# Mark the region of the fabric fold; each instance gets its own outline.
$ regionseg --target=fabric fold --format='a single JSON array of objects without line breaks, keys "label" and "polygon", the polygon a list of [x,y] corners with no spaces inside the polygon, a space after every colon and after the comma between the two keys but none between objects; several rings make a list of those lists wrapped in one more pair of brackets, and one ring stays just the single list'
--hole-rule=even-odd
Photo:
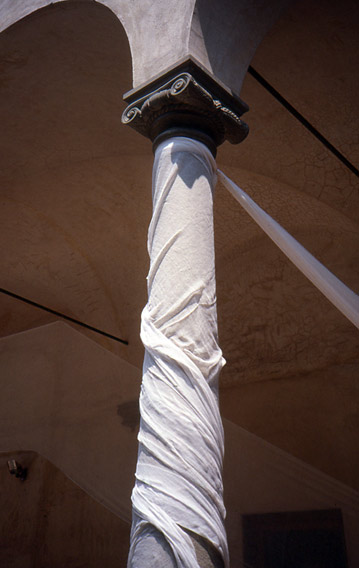
[{"label": "fabric fold", "polygon": [[140,401],[141,420],[139,435],[139,450],[135,485],[132,496],[133,509],[135,514],[132,529],[129,567],[136,546],[146,526],[153,525],[163,534],[170,545],[179,568],[199,568],[191,539],[184,529],[194,532],[212,544],[224,559],[225,566],[229,565],[227,542],[224,525],[225,511],[223,500],[222,469],[224,446],[223,428],[218,403],[218,377],[224,362],[217,340],[217,326],[213,226],[213,189],[216,177],[215,161],[206,146],[192,139],[177,137],[163,143],[156,149],[153,176],[153,214],[148,234],[150,265],[148,280],[148,302],[142,313],[141,338],[145,347],[145,354]]}]

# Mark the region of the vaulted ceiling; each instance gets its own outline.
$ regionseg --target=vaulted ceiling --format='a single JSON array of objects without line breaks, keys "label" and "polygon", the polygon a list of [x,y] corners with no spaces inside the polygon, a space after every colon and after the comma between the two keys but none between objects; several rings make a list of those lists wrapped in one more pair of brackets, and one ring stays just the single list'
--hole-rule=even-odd
[{"label": "vaulted ceiling", "polygon": [[[139,337],[140,313],[146,301],[146,275],[147,269],[146,232],[151,213],[151,180],[152,152],[149,142],[121,124],[122,94],[131,88],[131,59],[126,35],[117,18],[103,6],[78,2],[48,7],[13,25],[0,35],[0,148],[1,218],[0,223],[2,288],[129,341],[128,347],[90,331],[83,330],[91,339],[140,368],[143,352]],[[222,376],[221,399],[223,416],[352,486],[359,486],[356,444],[359,424],[357,409],[358,331],[316,291],[237,205],[223,187],[218,184],[215,201],[215,231],[220,341],[227,363]],[[241,95],[251,108],[246,118],[251,134],[240,146],[223,145],[218,154],[218,165],[348,286],[359,291],[359,180],[250,75],[246,76]],[[357,95],[359,90],[358,57],[359,8],[354,0],[317,2],[297,2],[280,19],[260,46],[251,64],[353,164],[359,163]],[[4,337],[45,324],[58,318],[1,293],[0,298],[0,332]]]}]

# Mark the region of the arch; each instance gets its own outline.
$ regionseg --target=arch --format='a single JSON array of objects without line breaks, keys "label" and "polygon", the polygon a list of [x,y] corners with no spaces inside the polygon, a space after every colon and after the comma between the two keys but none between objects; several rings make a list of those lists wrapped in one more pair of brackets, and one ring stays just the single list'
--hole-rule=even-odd
[{"label": "arch", "polygon": [[[52,290],[45,300],[46,304],[117,336],[125,337],[128,328],[122,308],[126,292],[121,281],[112,286],[114,279],[101,264],[99,244],[110,240],[105,228],[113,224],[122,243],[129,243],[131,237],[126,235],[122,214],[128,215],[129,198],[122,192],[118,199],[116,214],[107,212],[96,190],[100,184],[105,185],[100,197],[113,195],[112,189],[107,189],[111,179],[110,159],[116,154],[115,164],[121,172],[117,179],[117,187],[122,187],[121,178],[127,145],[127,130],[121,126],[121,94],[131,86],[131,55],[126,34],[120,22],[111,11],[99,3],[79,2],[63,2],[38,10],[0,34],[1,58],[1,89],[2,95],[1,116],[2,130],[0,141],[3,149],[0,167],[4,182],[2,236],[11,245],[4,248],[3,260],[8,276],[6,287],[38,302],[45,289]],[[20,329],[32,327],[39,315],[30,314]],[[101,171],[106,171],[105,161],[109,172],[106,183],[97,179]],[[101,343],[112,351],[120,348],[113,341]],[[92,243],[85,235],[86,227],[90,227],[93,238]],[[81,204],[81,214],[72,216],[77,204]],[[54,260],[57,254],[62,259],[56,268]],[[80,163],[88,165],[82,172]],[[16,232],[12,221],[16,216]]]},{"label": "arch", "polygon": [[[127,35],[131,51],[133,63],[133,83],[135,87],[175,62],[187,53],[189,28],[195,0],[168,0],[164,2],[153,2],[149,0],[139,3],[131,3],[126,0],[99,0],[95,3],[105,6],[114,13],[121,23]],[[93,0],[58,0],[55,4],[49,0],[31,0],[27,2],[13,2],[9,0],[4,0],[0,7],[0,33],[20,20],[44,8],[56,7],[59,3],[74,4],[85,3],[94,4]]]},{"label": "arch", "polygon": [[226,85],[239,95],[244,77],[257,48],[265,35],[273,25],[285,8],[290,4],[293,0],[277,0],[270,2],[263,0],[255,2],[249,2],[245,0],[224,0],[220,3],[215,0],[196,0],[196,4],[194,9],[189,40],[189,51],[210,71]]},{"label": "arch", "polygon": [[[219,3],[214,0],[170,0],[154,2],[150,0],[136,3],[125,0],[97,0],[97,2],[112,11],[121,23],[127,35],[132,55],[133,75],[133,87],[137,87],[177,63],[180,59],[192,55],[205,67],[237,94],[239,94],[246,70],[260,42],[284,9],[290,4],[292,0],[279,0],[269,3],[264,0],[254,3],[247,0],[225,0]],[[32,0],[28,2],[15,2],[4,0],[0,8],[0,32],[30,14],[46,7],[55,7],[60,3],[79,3],[79,0],[59,0],[55,4],[48,0]],[[95,3],[90,0],[81,0],[81,3]]]}]

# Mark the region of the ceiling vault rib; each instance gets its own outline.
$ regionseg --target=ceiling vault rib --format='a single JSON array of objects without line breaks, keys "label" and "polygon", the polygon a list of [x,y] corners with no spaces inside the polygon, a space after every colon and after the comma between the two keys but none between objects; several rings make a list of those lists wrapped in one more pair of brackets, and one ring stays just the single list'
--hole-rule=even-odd
[{"label": "ceiling vault rib", "polygon": [[42,310],[57,316],[63,319],[90,330],[94,332],[116,341],[128,346],[128,341],[120,338],[102,330],[71,317],[45,306],[7,290],[0,287],[0,293],[7,295],[15,299],[23,302]]},{"label": "ceiling vault rib", "polygon": [[359,178],[359,170],[332,144],[297,110],[261,75],[250,65],[247,72],[262,86],[287,110],[313,135],[334,155],[355,175]]}]

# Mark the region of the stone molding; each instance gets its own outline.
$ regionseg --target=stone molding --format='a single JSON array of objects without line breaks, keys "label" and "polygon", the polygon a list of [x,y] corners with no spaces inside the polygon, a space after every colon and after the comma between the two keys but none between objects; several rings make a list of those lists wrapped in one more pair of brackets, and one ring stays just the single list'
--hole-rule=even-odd
[{"label": "stone molding", "polygon": [[248,126],[239,118],[248,108],[243,101],[233,95],[196,63],[190,59],[168,71],[161,77],[157,78],[149,84],[127,94],[123,97],[129,104],[122,116],[122,122],[129,125],[141,134],[149,138],[156,146],[163,140],[171,136],[189,136],[200,140],[208,145],[215,155],[217,146],[227,140],[233,144],[241,142],[248,135]]}]

